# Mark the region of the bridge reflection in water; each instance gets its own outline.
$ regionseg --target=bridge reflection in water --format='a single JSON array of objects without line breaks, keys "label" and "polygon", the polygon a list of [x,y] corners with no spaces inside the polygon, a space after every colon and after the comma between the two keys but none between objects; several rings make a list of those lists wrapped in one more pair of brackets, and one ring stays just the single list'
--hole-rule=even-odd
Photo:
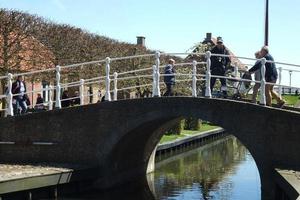
[{"label": "bridge reflection in water", "polygon": [[158,199],[164,199],[168,198],[175,199],[231,199],[229,200],[248,199],[255,200],[261,198],[260,193],[260,180],[258,170],[252,157],[246,148],[234,137],[232,136],[219,140],[183,154],[165,160],[158,163],[155,175],[155,192]]},{"label": "bridge reflection in water", "polygon": [[261,198],[260,181],[258,170],[252,157],[246,148],[232,135],[223,139],[218,140],[195,149],[167,158],[161,160],[156,163],[156,168],[155,172],[147,176],[147,181],[142,178],[134,183],[107,191],[95,191],[91,193],[73,196],[76,200],[91,199],[173,199],[215,199],[232,200],[245,199],[257,200]]}]

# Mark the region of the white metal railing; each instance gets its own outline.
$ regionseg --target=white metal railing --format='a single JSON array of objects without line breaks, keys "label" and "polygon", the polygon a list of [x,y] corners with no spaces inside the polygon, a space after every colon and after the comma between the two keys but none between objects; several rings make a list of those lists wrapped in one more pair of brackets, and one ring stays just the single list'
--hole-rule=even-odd
[{"label": "white metal railing", "polygon": [[[75,64],[62,66],[57,66],[53,68],[15,74],[9,74],[6,76],[0,76],[0,79],[7,79],[7,92],[4,94],[0,94],[0,99],[6,99],[6,108],[1,110],[5,110],[6,116],[8,115],[13,116],[13,99],[20,94],[12,94],[12,82],[14,77],[37,74],[54,71],[56,76],[53,81],[56,85],[37,90],[27,91],[26,94],[32,94],[45,91],[48,98],[48,101],[42,104],[36,104],[36,106],[44,105],[48,107],[48,110],[53,110],[53,103],[58,110],[62,107],[61,102],[70,101],[80,98],[80,105],[85,105],[85,97],[98,96],[98,94],[89,93],[85,90],[85,86],[93,84],[100,84],[104,83],[105,87],[105,101],[111,101],[111,94],[113,94],[113,100],[118,100],[118,91],[122,91],[146,87],[152,88],[152,97],[161,97],[161,91],[160,87],[165,83],[161,79],[167,76],[186,77],[183,79],[177,79],[176,82],[189,82],[192,97],[197,97],[197,81],[205,82],[205,97],[210,98],[212,97],[211,78],[224,78],[227,80],[235,81],[235,84],[242,82],[246,82],[259,83],[261,92],[260,98],[260,104],[266,105],[265,86],[269,84],[273,85],[279,88],[279,94],[281,91],[282,87],[289,88],[300,89],[300,87],[290,85],[282,84],[283,74],[284,71],[288,71],[290,74],[294,72],[299,74],[300,70],[294,69],[278,68],[279,72],[279,83],[267,83],[265,80],[265,63],[272,63],[272,61],[268,61],[264,58],[260,59],[255,59],[251,58],[234,56],[236,58],[252,61],[260,60],[262,62],[261,73],[262,77],[260,81],[255,81],[247,79],[243,79],[238,76],[239,71],[237,67],[234,68],[233,77],[220,76],[211,74],[211,57],[217,56],[220,57],[233,57],[232,55],[214,54],[210,52],[202,53],[161,53],[157,51],[155,54],[136,55],[117,58],[111,58],[107,57],[106,59]],[[79,79],[81,80],[65,83],[61,83],[61,71],[64,69],[70,69],[76,67],[84,67],[93,64],[101,64],[101,63],[105,64],[105,76],[99,76],[87,79]],[[188,73],[179,73],[179,72],[169,75],[160,72],[160,69],[164,68],[164,66],[160,64],[162,55],[172,56],[181,55],[193,55],[202,56],[207,61],[203,62],[198,62],[196,61],[190,62],[177,63],[173,66],[180,67],[185,66],[192,67]],[[119,67],[117,72],[111,73],[111,63],[113,62],[138,58],[147,58],[153,58],[154,65],[151,67],[126,71],[121,71]],[[71,97],[62,99],[61,92],[63,88],[69,88],[71,87],[76,87],[79,91],[79,95],[75,97]],[[140,79],[144,81],[136,85],[118,87],[119,84],[127,80],[138,80]],[[278,62],[273,62],[281,66],[295,67],[300,68],[300,65]],[[197,67],[201,65],[206,69],[205,74],[197,73]],[[55,100],[53,93],[55,92]]]}]

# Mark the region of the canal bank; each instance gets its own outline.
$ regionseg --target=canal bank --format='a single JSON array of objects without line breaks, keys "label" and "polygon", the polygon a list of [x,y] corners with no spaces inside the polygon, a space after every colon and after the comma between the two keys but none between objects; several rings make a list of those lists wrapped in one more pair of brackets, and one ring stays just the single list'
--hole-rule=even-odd
[{"label": "canal bank", "polygon": [[217,128],[215,129],[210,130],[202,132],[201,132],[191,135],[186,136],[182,138],[177,139],[173,141],[166,142],[158,145],[156,151],[156,155],[164,154],[164,153],[193,146],[194,145],[201,145],[199,144],[209,140],[219,138],[225,135],[226,135],[225,130],[222,128]]}]

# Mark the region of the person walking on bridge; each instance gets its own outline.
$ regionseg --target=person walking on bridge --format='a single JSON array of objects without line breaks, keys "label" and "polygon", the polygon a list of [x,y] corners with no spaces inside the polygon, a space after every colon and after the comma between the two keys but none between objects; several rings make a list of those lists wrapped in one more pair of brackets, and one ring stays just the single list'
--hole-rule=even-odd
[{"label": "person walking on bridge", "polygon": [[[267,61],[271,61],[270,62],[266,62],[265,67],[265,79],[267,83],[265,87],[266,103],[267,106],[272,106],[272,96],[275,100],[276,99],[278,106],[281,107],[285,104],[285,102],[273,89],[278,77],[278,73],[276,67],[276,65],[273,58],[269,53],[269,49],[268,46],[263,46],[260,52],[261,58],[265,58]],[[262,63],[261,62],[257,62],[250,70],[249,68],[249,72],[252,73],[256,71],[262,67]]]},{"label": "person walking on bridge", "polygon": [[168,63],[165,68],[164,75],[165,73],[164,80],[164,81],[166,85],[167,90],[166,91],[164,94],[164,96],[173,96],[173,87],[175,84],[175,75],[174,75],[176,72],[174,68],[175,61],[174,59],[170,59],[169,58]]},{"label": "person walking on bridge", "polygon": [[[260,83],[255,83],[254,88],[253,86],[252,102],[253,103],[257,103],[257,99],[256,101],[257,97],[258,91],[260,87]],[[255,81],[261,81],[261,73],[260,69],[256,70],[254,73]],[[260,59],[261,57],[260,51],[256,51],[258,52],[255,52],[255,57],[256,59]],[[259,63],[260,62],[262,61],[258,60],[257,60],[255,64]]]},{"label": "person walking on bridge", "polygon": [[[211,51],[212,54],[219,54],[219,56],[212,56],[211,59],[211,74],[214,75],[221,76],[225,76],[225,71],[226,66],[229,66],[231,62],[230,58],[228,57],[229,53],[229,52],[225,46],[223,45],[223,41],[222,37],[217,37],[217,44]],[[221,89],[224,98],[227,98],[227,92],[226,79],[222,78],[220,78],[221,85]],[[212,92],[215,84],[217,78],[215,77],[211,77],[211,83],[210,87]],[[226,57],[222,56],[220,55],[227,55]]]},{"label": "person walking on bridge", "polygon": [[15,114],[19,114],[19,110],[21,107],[21,114],[22,114],[26,113],[27,109],[26,98],[25,94],[26,92],[26,85],[23,76],[18,76],[16,81],[12,84],[12,94],[16,95],[13,97],[16,104],[14,105],[16,105],[14,109]]}]

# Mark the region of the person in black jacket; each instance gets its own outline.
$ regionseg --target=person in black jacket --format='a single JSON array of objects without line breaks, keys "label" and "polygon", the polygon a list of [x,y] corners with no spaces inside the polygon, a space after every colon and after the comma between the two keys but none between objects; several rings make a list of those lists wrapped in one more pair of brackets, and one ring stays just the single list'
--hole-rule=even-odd
[{"label": "person in black jacket", "polygon": [[75,97],[72,102],[72,105],[80,105],[80,99],[79,92],[77,91],[75,91],[74,97]]},{"label": "person in black jacket", "polygon": [[[269,54],[269,50],[268,46],[263,46],[260,52],[262,58],[264,58],[268,61],[272,61],[270,62],[266,62],[265,67],[265,78],[266,82],[273,83],[273,84],[276,83],[278,77],[278,73],[274,61],[273,57]],[[285,102],[273,89],[274,85],[268,84],[266,84],[265,89],[266,101],[266,105],[271,106],[272,106],[272,97],[276,99],[278,106],[281,107],[285,104]],[[262,65],[262,63],[261,62],[257,62],[250,70],[249,68],[249,73],[252,73],[256,71],[257,70],[261,69]]]},{"label": "person in black jacket", "polygon": [[15,114],[19,114],[19,110],[21,107],[21,114],[26,113],[27,109],[26,98],[25,94],[26,92],[26,85],[23,76],[18,76],[16,81],[12,84],[12,94],[15,94],[15,96],[13,96],[13,98],[16,102],[16,107],[14,109]]},{"label": "person in black jacket", "polygon": [[68,98],[70,98],[69,95],[68,90],[64,90],[62,94],[61,106],[64,107],[69,107],[71,104],[71,100]]},{"label": "person in black jacket", "polygon": [[173,96],[173,87],[175,84],[175,77],[174,73],[176,73],[175,69],[174,68],[175,60],[173,59],[169,59],[167,66],[166,64],[164,75],[165,73],[164,80],[164,81],[166,85],[167,90],[166,91],[164,94],[164,96]]},{"label": "person in black jacket", "polygon": [[34,108],[36,111],[43,110],[45,109],[44,104],[44,100],[39,92],[37,95],[36,104]]},{"label": "person in black jacket", "polygon": [[[225,76],[225,70],[226,66],[229,66],[231,62],[229,57],[216,56],[212,56],[211,59],[211,74],[214,75],[221,76]],[[218,54],[229,55],[229,53],[225,46],[223,45],[223,41],[221,37],[217,37],[217,44],[211,51],[212,54]],[[222,78],[220,78],[221,86],[222,86],[221,89],[223,93],[224,98],[228,97],[227,96],[227,92],[226,79]],[[211,83],[210,87],[212,92],[215,84],[217,78],[215,77],[211,77]]]}]

